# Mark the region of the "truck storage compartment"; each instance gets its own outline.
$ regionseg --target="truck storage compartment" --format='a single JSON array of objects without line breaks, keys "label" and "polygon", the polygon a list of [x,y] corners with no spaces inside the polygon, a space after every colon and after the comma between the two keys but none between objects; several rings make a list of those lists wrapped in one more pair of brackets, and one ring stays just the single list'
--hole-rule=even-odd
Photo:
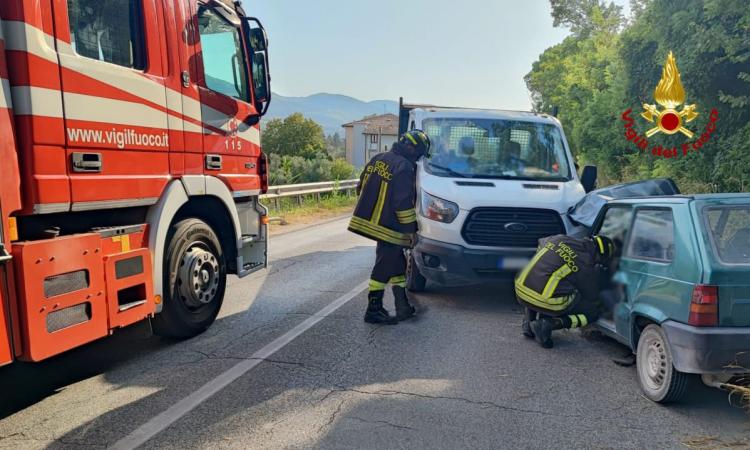
[{"label": "truck storage compartment", "polygon": [[107,335],[108,327],[104,274],[99,234],[88,233],[39,241],[15,243],[13,247],[20,315],[23,325],[23,354],[21,360],[38,361]]},{"label": "truck storage compartment", "polygon": [[155,307],[152,282],[151,259],[150,253],[146,248],[133,251],[105,257],[105,277],[107,284],[107,299],[109,315],[109,328],[123,327],[134,323],[153,315]]},{"label": "truck storage compartment", "polygon": [[101,244],[104,255],[104,266],[109,325],[110,329],[124,327],[154,315],[155,309],[155,301],[153,293],[153,284],[151,254],[147,247],[145,225],[135,225],[126,227],[116,227],[97,230],[101,238]]},{"label": "truck storage compartment", "polygon": [[39,361],[107,335],[111,329],[129,325],[153,315],[155,308],[153,288],[151,254],[146,247],[146,225],[101,229],[94,232],[44,240],[14,243],[13,248],[21,319],[24,324],[22,360]]}]

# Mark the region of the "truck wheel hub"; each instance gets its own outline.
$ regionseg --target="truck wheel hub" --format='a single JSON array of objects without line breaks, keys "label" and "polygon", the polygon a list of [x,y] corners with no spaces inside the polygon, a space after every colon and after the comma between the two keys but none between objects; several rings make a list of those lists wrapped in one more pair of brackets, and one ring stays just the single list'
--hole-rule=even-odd
[{"label": "truck wheel hub", "polygon": [[178,273],[178,278],[177,283],[180,296],[187,306],[194,308],[211,303],[214,298],[219,286],[219,267],[217,259],[211,252],[199,247],[191,247],[185,253],[182,259]]}]

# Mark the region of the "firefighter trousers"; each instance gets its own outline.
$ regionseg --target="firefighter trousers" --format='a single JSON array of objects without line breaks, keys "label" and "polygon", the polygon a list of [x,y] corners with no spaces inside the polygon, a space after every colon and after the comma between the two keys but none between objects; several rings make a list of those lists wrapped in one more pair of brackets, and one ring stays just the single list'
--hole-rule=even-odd
[{"label": "firefighter trousers", "polygon": [[559,313],[543,310],[536,308],[531,308],[519,299],[519,302],[525,306],[524,321],[529,322],[536,320],[540,317],[559,318],[562,320],[563,328],[576,328],[583,327],[597,320],[600,314],[600,307],[597,301],[586,301],[577,293],[578,298],[572,302],[572,306],[566,310]]},{"label": "firefighter trousers", "polygon": [[376,248],[376,260],[375,265],[372,271],[369,287],[370,292],[377,291],[383,291],[389,283],[395,286],[406,287],[406,280],[405,276],[406,270],[406,259],[403,247],[383,242],[378,242]]}]

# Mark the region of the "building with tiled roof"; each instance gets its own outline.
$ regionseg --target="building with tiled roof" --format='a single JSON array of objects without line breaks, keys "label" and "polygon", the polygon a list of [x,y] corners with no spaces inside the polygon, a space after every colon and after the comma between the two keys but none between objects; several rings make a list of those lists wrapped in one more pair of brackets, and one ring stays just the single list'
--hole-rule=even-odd
[{"label": "building with tiled roof", "polygon": [[397,140],[398,134],[398,116],[394,114],[385,114],[365,117],[361,120],[345,124],[343,126],[345,130],[346,156],[346,160],[358,168],[363,167],[371,157],[378,153],[385,152],[389,150]]}]

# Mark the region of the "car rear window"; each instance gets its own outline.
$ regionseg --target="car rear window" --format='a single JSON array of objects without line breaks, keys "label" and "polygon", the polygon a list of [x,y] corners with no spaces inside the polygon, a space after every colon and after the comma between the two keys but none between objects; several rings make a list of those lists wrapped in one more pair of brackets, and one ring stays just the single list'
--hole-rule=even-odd
[{"label": "car rear window", "polygon": [[721,262],[728,264],[750,264],[750,205],[744,206],[711,207],[705,208],[703,212],[712,243],[713,251]]}]

